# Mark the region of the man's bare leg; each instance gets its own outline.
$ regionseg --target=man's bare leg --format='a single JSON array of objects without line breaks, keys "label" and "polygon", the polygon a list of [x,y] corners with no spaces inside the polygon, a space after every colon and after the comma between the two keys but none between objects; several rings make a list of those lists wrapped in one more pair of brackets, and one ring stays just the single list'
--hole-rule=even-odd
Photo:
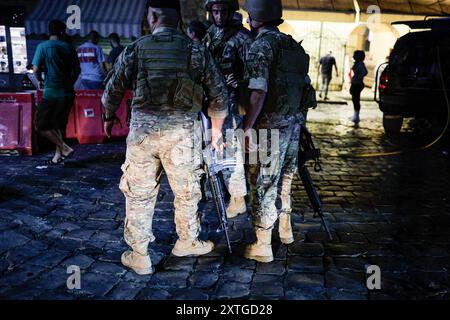
[{"label": "man's bare leg", "polygon": [[61,130],[55,130],[56,134],[58,135],[61,140],[63,144],[63,149],[61,149],[61,154],[63,157],[67,157],[72,154],[74,150],[68,145],[64,142],[63,137]]},{"label": "man's bare leg", "polygon": [[55,154],[52,160],[55,164],[59,162],[62,156],[62,153],[65,148],[64,146],[65,144],[61,137],[59,135],[55,130],[48,130],[46,131],[42,131],[41,134],[48,139],[53,143],[56,145],[56,149]]}]

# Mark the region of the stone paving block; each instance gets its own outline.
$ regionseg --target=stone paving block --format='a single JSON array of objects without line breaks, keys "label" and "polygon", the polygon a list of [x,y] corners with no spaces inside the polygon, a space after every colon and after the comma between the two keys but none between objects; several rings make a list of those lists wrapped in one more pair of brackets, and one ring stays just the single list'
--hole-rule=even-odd
[{"label": "stone paving block", "polygon": [[74,252],[77,250],[84,248],[84,246],[82,242],[78,240],[63,238],[64,239],[59,239],[53,243],[52,248],[57,250],[70,252]]},{"label": "stone paving block", "polygon": [[55,290],[58,288],[62,287],[66,288],[67,280],[70,275],[67,273],[67,269],[62,267],[57,267],[51,270],[43,272],[37,279],[33,281],[33,286],[43,291],[48,290]]},{"label": "stone paving block", "polygon": [[127,282],[138,282],[145,283],[145,284],[149,282],[152,276],[153,275],[146,275],[144,276],[136,274],[135,272],[130,269],[127,268],[127,271],[128,270],[123,278],[124,281]]},{"label": "stone paving block", "polygon": [[68,233],[63,236],[63,239],[66,239],[80,241],[86,241],[90,239],[95,232],[96,231],[90,230],[86,230],[80,229],[82,230],[76,230]]},{"label": "stone paving block", "polygon": [[289,246],[289,253],[293,255],[299,255],[307,257],[322,257],[324,254],[324,248],[322,244],[318,243],[295,243]]},{"label": "stone paving block", "polygon": [[251,282],[253,277],[254,271],[249,269],[243,269],[237,266],[231,266],[233,267],[225,266],[221,274],[221,279],[229,281],[231,281],[243,283],[247,283]]},{"label": "stone paving block", "polygon": [[368,243],[368,239],[362,234],[360,233],[340,232],[339,231],[338,235],[341,241],[341,242],[348,243]]},{"label": "stone paving block", "polygon": [[327,233],[323,231],[324,232],[307,232],[305,241],[309,243],[318,243],[316,242],[325,243],[335,243],[339,242],[339,240],[337,234],[333,231],[331,231],[333,239],[334,240],[330,240],[328,235]]},{"label": "stone paving block", "polygon": [[367,251],[365,246],[364,248],[357,244],[353,244],[348,243],[344,244],[326,244],[325,247],[325,253],[328,255],[335,256],[352,257],[356,257],[364,255]]},{"label": "stone paving block", "polygon": [[118,277],[110,275],[94,273],[85,273],[81,275],[81,282],[80,280],[81,290],[75,289],[71,290],[67,289],[67,291],[73,293],[77,295],[84,295],[98,297],[103,297],[111,291],[116,285],[120,280]]},{"label": "stone paving block", "polygon": [[190,276],[189,272],[183,271],[162,271],[154,273],[149,283],[156,288],[172,288],[181,289],[187,287],[188,277]]},{"label": "stone paving block", "polygon": [[38,234],[47,232],[53,229],[53,227],[44,219],[27,214],[22,213],[20,214],[15,214],[16,220],[18,220],[28,227],[34,233]]},{"label": "stone paving block", "polygon": [[35,288],[28,284],[26,284],[16,287],[8,288],[4,292],[0,292],[0,299],[3,300],[17,300],[22,301],[33,300],[43,292],[39,289]]},{"label": "stone paving block", "polygon": [[220,257],[199,257],[195,266],[195,270],[198,271],[208,271],[217,272],[221,269],[224,262],[224,258]]},{"label": "stone paving block", "polygon": [[0,253],[8,250],[15,247],[20,246],[30,241],[30,238],[27,237],[21,234],[14,231],[8,230],[0,233]]},{"label": "stone paving block", "polygon": [[242,256],[238,256],[234,255],[227,258],[224,264],[224,267],[230,267],[234,268],[234,267],[243,269],[247,269],[254,270],[256,267],[256,261],[251,260],[243,258]]},{"label": "stone paving block", "polygon": [[175,300],[192,301],[202,301],[207,300],[209,299],[209,295],[205,293],[200,290],[194,289],[185,289],[181,290],[171,290],[171,299]]},{"label": "stone paving block", "polygon": [[26,244],[9,251],[8,254],[8,261],[14,265],[21,264],[34,257],[44,252],[48,247],[45,242],[34,240],[32,240]]},{"label": "stone paving block", "polygon": [[275,275],[281,276],[282,275],[286,272],[286,262],[284,261],[273,261],[275,262],[267,263],[257,263],[256,274]]},{"label": "stone paving block", "polygon": [[160,289],[156,289],[147,287],[140,291],[140,293],[136,296],[136,300],[152,300],[150,301],[156,300],[158,301],[163,300],[167,300],[171,299],[171,294],[166,290]]},{"label": "stone paving block", "polygon": [[72,257],[62,262],[61,266],[67,267],[72,266],[72,265],[80,267],[80,269],[86,269],[90,267],[94,262],[95,260],[88,256],[84,255],[78,255],[73,257]]},{"label": "stone paving block", "polygon": [[61,223],[56,225],[55,228],[66,231],[70,232],[76,230],[80,229],[81,228],[78,224],[70,222],[63,222]]},{"label": "stone paving block", "polygon": [[117,243],[121,242],[121,239],[122,235],[121,235],[118,237],[113,234],[100,231],[94,234],[91,239],[92,242],[98,242],[96,241],[104,242]]},{"label": "stone paving block", "polygon": [[34,265],[52,268],[56,266],[62,261],[70,255],[69,253],[61,251],[51,249],[46,251],[43,254],[38,256],[34,258],[29,261],[29,264]]},{"label": "stone paving block", "polygon": [[104,274],[108,274],[113,275],[119,277],[125,274],[127,271],[120,263],[120,265],[112,263],[100,262],[96,262],[92,264],[90,268],[90,272]]},{"label": "stone paving block", "polygon": [[27,265],[15,268],[3,275],[0,279],[0,287],[5,287],[3,288],[18,286],[28,282],[32,280],[38,276],[46,270],[46,268],[42,266],[32,265]]},{"label": "stone paving block", "polygon": [[311,257],[291,256],[288,260],[287,268],[289,272],[312,273],[323,273],[324,269],[323,258],[319,257]]},{"label": "stone paving block", "polygon": [[284,286],[286,291],[291,290],[324,290],[324,276],[317,274],[308,274],[300,273],[288,272],[286,277],[284,281]]},{"label": "stone paving block", "polygon": [[217,273],[211,272],[195,272],[190,276],[189,281],[191,287],[196,288],[204,289],[205,288],[209,288],[215,285],[219,279],[219,275]]},{"label": "stone paving block", "polygon": [[368,294],[366,294],[362,292],[354,292],[342,289],[338,289],[332,288],[334,289],[327,290],[327,295],[329,299],[334,300],[356,301],[363,301],[368,300]]},{"label": "stone paving block", "polygon": [[117,300],[132,300],[136,298],[136,297],[139,293],[145,287],[145,283],[133,282],[127,282],[121,281],[115,288],[109,292],[106,298],[108,299]]},{"label": "stone paving block", "polygon": [[62,237],[66,232],[64,230],[58,229],[54,229],[45,234],[45,237],[49,239],[55,240],[56,239],[61,239]]},{"label": "stone paving block", "polygon": [[196,258],[192,258],[186,257],[181,258],[173,256],[171,256],[167,258],[167,259],[163,264],[163,269],[169,271],[186,271],[191,272],[194,268],[194,263],[196,262]]},{"label": "stone paving block", "polygon": [[282,277],[278,276],[268,275],[262,275],[256,274],[252,282],[251,291],[251,295],[262,296],[268,296],[283,297],[284,295],[283,282]]},{"label": "stone paving block", "polygon": [[325,276],[326,287],[330,289],[335,289],[339,290],[343,289],[347,290],[351,292],[365,293],[367,292],[366,281],[365,273],[349,272],[342,272],[328,271]]},{"label": "stone paving block", "polygon": [[228,281],[222,281],[218,284],[218,288],[214,296],[215,299],[242,299],[248,297],[250,294],[250,283],[243,283]]}]

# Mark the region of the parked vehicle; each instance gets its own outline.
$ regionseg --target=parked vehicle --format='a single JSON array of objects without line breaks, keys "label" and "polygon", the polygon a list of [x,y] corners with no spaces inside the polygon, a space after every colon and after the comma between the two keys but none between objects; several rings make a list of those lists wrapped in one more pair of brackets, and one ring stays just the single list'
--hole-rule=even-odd
[{"label": "parked vehicle", "polygon": [[400,132],[404,118],[421,118],[436,121],[446,120],[449,116],[444,90],[450,93],[450,18],[419,21],[411,21],[397,22],[393,24],[405,24],[414,30],[425,29],[429,30],[412,32],[400,38],[392,51],[387,65],[381,65],[377,72],[378,83],[375,98],[384,114],[383,121],[385,132],[391,134]]}]

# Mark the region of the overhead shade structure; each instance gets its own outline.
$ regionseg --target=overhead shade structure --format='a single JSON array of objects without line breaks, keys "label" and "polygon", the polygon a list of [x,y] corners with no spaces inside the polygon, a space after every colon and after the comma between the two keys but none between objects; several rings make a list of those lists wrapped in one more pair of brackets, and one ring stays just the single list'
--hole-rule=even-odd
[{"label": "overhead shade structure", "polygon": [[92,30],[99,32],[101,36],[105,37],[114,32],[123,37],[139,37],[141,34],[142,22],[147,0],[47,0],[40,0],[34,11],[27,18],[25,22],[26,30],[26,34],[48,34],[48,22],[55,18],[65,22],[71,14],[67,14],[67,8],[72,5],[80,6],[81,20],[80,30],[67,30],[70,35],[80,34],[83,38]]},{"label": "overhead shade structure", "polygon": [[[450,0],[355,0],[357,1],[362,12],[367,12],[367,8],[372,5],[376,5],[381,9],[381,13],[411,14],[414,15],[434,15],[441,16],[450,15]],[[354,0],[282,0],[283,8],[289,10],[308,10],[332,12],[355,12]],[[240,4],[243,5],[247,0],[240,0]]]},{"label": "overhead shade structure", "polygon": [[417,15],[434,15],[441,16],[450,15],[450,0],[380,0],[376,1],[370,0],[357,0],[360,6],[362,11],[366,12],[369,5],[376,5],[380,7],[382,13],[399,13]]}]

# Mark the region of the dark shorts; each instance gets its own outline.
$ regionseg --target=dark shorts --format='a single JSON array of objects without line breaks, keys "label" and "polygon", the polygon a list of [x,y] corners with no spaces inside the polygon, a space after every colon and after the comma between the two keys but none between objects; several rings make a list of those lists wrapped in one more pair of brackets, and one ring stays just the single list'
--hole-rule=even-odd
[{"label": "dark shorts", "polygon": [[70,112],[74,102],[74,95],[72,95],[62,98],[57,98],[47,99],[43,98],[42,102],[38,108],[35,115],[35,127],[37,131],[61,130],[64,131],[67,125]]}]

